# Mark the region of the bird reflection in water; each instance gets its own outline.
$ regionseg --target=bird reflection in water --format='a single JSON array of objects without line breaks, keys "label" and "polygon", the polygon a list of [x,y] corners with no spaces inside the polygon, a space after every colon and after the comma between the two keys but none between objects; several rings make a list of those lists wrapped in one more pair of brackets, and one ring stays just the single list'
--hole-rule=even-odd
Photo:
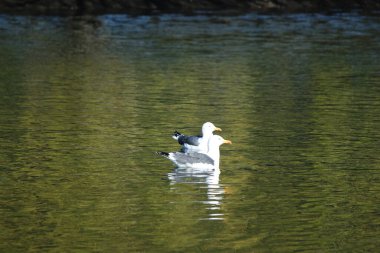
[{"label": "bird reflection in water", "polygon": [[201,200],[200,203],[205,204],[208,211],[208,217],[200,219],[205,220],[224,220],[223,215],[224,215],[221,211],[221,206],[224,195],[224,188],[219,182],[220,170],[206,170],[190,168],[176,168],[170,173],[168,173],[168,179],[170,180],[171,190],[180,190],[181,188],[175,186],[181,184],[191,184],[199,186],[199,189],[207,189],[207,200]]}]

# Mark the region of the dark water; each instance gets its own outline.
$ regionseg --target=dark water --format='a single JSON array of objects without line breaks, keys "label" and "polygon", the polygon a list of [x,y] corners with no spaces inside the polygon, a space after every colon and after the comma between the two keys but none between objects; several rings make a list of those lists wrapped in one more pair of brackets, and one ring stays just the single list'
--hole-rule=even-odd
[{"label": "dark water", "polygon": [[[380,18],[354,14],[331,15],[252,15],[232,17],[184,16],[173,15],[152,17],[104,16],[90,19],[0,16],[0,252],[376,252],[380,246]],[[204,121],[211,121],[223,129],[222,136],[233,141],[233,145],[221,146],[221,175],[195,171],[174,170],[171,162],[153,154],[156,150],[173,151],[179,148],[170,135],[175,130],[196,135]]]}]

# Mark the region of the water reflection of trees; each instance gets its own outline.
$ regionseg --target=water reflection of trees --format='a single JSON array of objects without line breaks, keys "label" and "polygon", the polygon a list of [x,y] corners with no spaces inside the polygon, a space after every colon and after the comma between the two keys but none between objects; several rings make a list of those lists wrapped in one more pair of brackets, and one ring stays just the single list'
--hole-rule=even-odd
[{"label": "water reflection of trees", "polygon": [[[2,62],[1,105],[1,162],[7,165],[13,184],[3,195],[11,197],[16,193],[21,199],[12,200],[19,204],[8,209],[23,207],[19,214],[27,221],[36,218],[39,224],[26,223],[29,227],[24,231],[11,231],[2,238],[10,239],[15,234],[20,237],[44,223],[51,227],[50,236],[60,235],[80,223],[67,242],[75,239],[83,227],[94,225],[93,216],[99,224],[108,225],[114,217],[124,218],[125,236],[113,231],[118,242],[126,240],[142,248],[151,232],[140,227],[138,222],[149,229],[151,221],[157,227],[156,235],[165,235],[151,240],[163,245],[180,230],[182,237],[177,239],[190,247],[197,247],[197,226],[209,229],[202,236],[224,237],[223,246],[246,250],[270,240],[276,240],[307,230],[315,236],[307,237],[310,241],[323,239],[325,246],[334,244],[334,234],[344,241],[349,238],[362,239],[363,234],[376,235],[376,228],[369,225],[375,217],[378,188],[379,113],[378,64],[376,36],[364,37],[365,48],[358,38],[332,37],[328,33],[318,38],[329,43],[314,43],[294,31],[285,32],[262,29],[260,35],[251,29],[252,37],[227,34],[206,34],[208,23],[200,30],[193,28],[194,37],[179,29],[174,37],[162,32],[173,27],[142,22],[126,28],[122,25],[85,30],[78,26],[65,26],[58,36],[27,28],[24,33],[27,44],[1,45]],[[178,146],[169,138],[174,126],[197,132],[200,125],[207,120],[214,121],[224,129],[223,134],[235,143],[229,150],[222,147],[222,174],[234,192],[226,202],[225,186],[219,183],[219,175],[176,170],[168,175],[173,196],[165,197],[164,186],[158,190],[153,176],[146,172],[147,164],[154,164],[146,154],[163,148],[173,150]],[[224,221],[208,227],[198,220],[220,218]],[[57,210],[63,207],[77,215],[63,218]],[[102,169],[110,167],[109,160],[116,161],[113,174]],[[352,210],[350,224],[345,223],[345,210]],[[335,48],[328,45],[336,39],[345,46]],[[88,199],[86,193],[96,193],[97,188],[103,192]],[[326,20],[322,28],[334,32]],[[326,49],[339,50],[333,54],[323,54]],[[76,208],[78,203],[72,200],[73,196],[80,200],[81,209]],[[245,20],[239,20],[241,29],[245,27]],[[125,36],[122,30],[135,29]],[[169,247],[176,248],[180,243],[173,242]],[[296,223],[298,217],[309,222]],[[122,208],[114,206],[121,199]],[[108,186],[103,184],[108,180],[114,184]],[[173,231],[173,223],[181,228]],[[30,208],[36,211],[32,214],[26,211]],[[273,237],[273,231],[278,232],[279,237]],[[120,191],[112,199],[115,189]],[[341,223],[333,223],[336,217]],[[211,242],[210,247],[219,247]],[[203,23],[197,21],[196,28]],[[293,230],[295,223],[299,231]]]}]

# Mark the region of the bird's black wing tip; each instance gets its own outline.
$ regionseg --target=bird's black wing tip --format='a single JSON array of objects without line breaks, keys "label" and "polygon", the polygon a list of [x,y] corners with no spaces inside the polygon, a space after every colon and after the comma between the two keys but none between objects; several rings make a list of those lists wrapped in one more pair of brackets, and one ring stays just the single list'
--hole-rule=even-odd
[{"label": "bird's black wing tip", "polygon": [[183,135],[176,130],[175,132],[174,130],[173,136],[176,137]]},{"label": "bird's black wing tip", "polygon": [[167,157],[169,156],[169,153],[165,152],[160,151],[156,152],[154,152],[158,155],[159,155]]}]

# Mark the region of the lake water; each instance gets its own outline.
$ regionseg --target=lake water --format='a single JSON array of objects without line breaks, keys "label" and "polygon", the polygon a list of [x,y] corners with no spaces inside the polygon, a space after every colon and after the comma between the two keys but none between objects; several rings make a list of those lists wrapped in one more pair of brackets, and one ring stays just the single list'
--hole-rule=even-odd
[{"label": "lake water", "polygon": [[[112,15],[81,19],[75,18],[0,16],[0,252],[345,252],[377,252],[380,244],[380,17],[352,14],[317,15],[319,14],[216,16],[183,16],[179,15],[139,16]],[[221,146],[221,175],[188,170],[176,170],[170,161],[156,155],[155,151],[175,151],[180,147],[170,136],[175,129],[187,134],[199,134],[201,125],[208,120],[224,130],[220,134],[234,144]]]}]

